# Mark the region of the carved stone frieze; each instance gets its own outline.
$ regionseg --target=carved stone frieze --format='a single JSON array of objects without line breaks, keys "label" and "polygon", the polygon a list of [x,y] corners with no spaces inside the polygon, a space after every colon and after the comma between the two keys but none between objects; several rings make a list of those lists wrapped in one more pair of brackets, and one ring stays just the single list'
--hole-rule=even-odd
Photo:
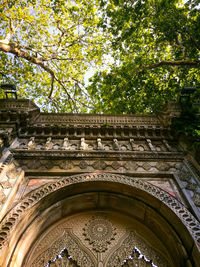
[{"label": "carved stone frieze", "polygon": [[52,159],[43,159],[41,158],[37,159],[27,158],[25,159],[18,159],[18,162],[24,170],[58,170],[56,171],[63,170],[83,170],[87,171],[100,170],[105,170],[109,171],[110,170],[114,171],[125,170],[131,172],[155,173],[164,172],[170,174],[178,170],[179,163],[171,161],[163,160],[156,161],[154,160],[150,160],[146,161],[143,159],[127,160],[127,158],[115,159],[113,161],[113,157],[111,157],[106,160],[102,158],[98,159],[98,158],[94,159],[83,157],[70,158]]},{"label": "carved stone frieze", "polygon": [[194,218],[184,205],[183,205],[175,198],[169,194],[157,187],[147,182],[145,182],[140,179],[128,177],[123,175],[119,175],[102,173],[96,174],[88,174],[76,175],[68,177],[63,178],[56,182],[49,183],[37,189],[31,193],[22,201],[18,204],[9,212],[4,220],[0,224],[0,246],[1,248],[6,241],[13,227],[17,222],[24,211],[28,209],[34,205],[38,202],[44,197],[59,189],[69,185],[86,181],[111,181],[117,183],[126,184],[144,191],[147,192],[157,198],[170,208],[181,220],[185,225],[188,229],[193,237],[196,241],[200,242],[200,225],[198,221]]},{"label": "carved stone frieze", "polygon": [[73,125],[91,125],[91,124],[95,125],[97,124],[112,125],[116,126],[117,125],[128,125],[132,124],[132,125],[136,124],[141,125],[156,125],[156,126],[160,124],[159,121],[156,116],[133,115],[125,115],[127,116],[119,115],[96,115],[86,114],[88,115],[80,114],[73,114],[75,115],[67,114],[40,114],[40,115],[35,121],[35,123],[39,124],[43,124],[48,123],[48,124],[57,122],[57,124],[62,123],[60,124],[67,123]]},{"label": "carved stone frieze", "polygon": [[165,144],[160,141],[156,141],[152,142],[150,139],[137,141],[139,140],[133,141],[133,139],[127,140],[121,140],[113,139],[113,141],[109,141],[98,138],[96,143],[95,139],[88,142],[85,138],[80,138],[80,141],[74,140],[70,140],[67,137],[62,140],[52,140],[51,136],[46,139],[46,144],[44,140],[35,140],[35,137],[32,137],[28,140],[24,139],[19,140],[18,150],[24,149],[33,150],[49,150],[53,151],[60,150],[65,150],[67,154],[71,150],[78,150],[85,151],[83,150],[92,151],[105,151],[103,150],[109,151],[113,151],[118,152],[116,151],[127,152],[132,151],[137,152],[146,152],[144,151],[159,153],[163,152],[167,154],[168,150],[167,151]]},{"label": "carved stone frieze", "polygon": [[73,157],[80,158],[95,158],[93,157],[102,158],[112,158],[129,159],[133,160],[138,159],[154,159],[159,160],[161,159],[178,161],[183,160],[184,156],[184,152],[172,152],[174,153],[162,152],[140,151],[107,151],[105,145],[105,149],[104,151],[94,150],[88,150],[82,151],[74,149],[72,145],[72,149],[71,151],[59,150],[51,150],[47,151],[43,150],[34,150],[14,149],[13,148],[12,153],[14,157],[15,158],[43,158],[47,157],[48,159],[51,158],[55,159],[56,158],[75,158]]},{"label": "carved stone frieze", "polygon": [[114,161],[114,163],[113,161],[111,165],[113,168],[114,169],[116,170],[120,168],[121,166],[120,162],[116,161]]}]

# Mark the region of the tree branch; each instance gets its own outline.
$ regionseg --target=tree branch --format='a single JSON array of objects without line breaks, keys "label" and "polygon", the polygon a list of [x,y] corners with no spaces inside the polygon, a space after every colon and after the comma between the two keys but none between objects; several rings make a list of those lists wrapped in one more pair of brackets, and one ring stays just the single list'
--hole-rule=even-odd
[{"label": "tree branch", "polygon": [[160,61],[160,62],[149,65],[139,67],[134,70],[134,73],[138,72],[138,71],[154,69],[162,66],[187,66],[195,68],[199,68],[200,66],[200,60],[182,60],[172,61],[162,60],[164,61]]},{"label": "tree branch", "polygon": [[74,104],[74,105],[77,111],[77,109],[76,104],[68,92],[66,87],[65,86],[56,76],[53,70],[47,66],[45,65],[43,61],[37,58],[32,56],[28,53],[22,50],[16,46],[17,45],[13,43],[7,44],[0,42],[0,51],[6,52],[7,53],[11,53],[15,55],[20,58],[22,58],[40,67],[51,75],[51,89],[48,97],[51,98],[53,92],[54,86],[54,81],[56,80],[61,86],[64,90],[66,93],[68,97],[71,110],[73,110],[70,101]]},{"label": "tree branch", "polygon": [[0,75],[1,75],[6,78],[7,78],[7,75],[0,71]]},{"label": "tree branch", "polygon": [[7,17],[9,21],[9,28],[10,30],[6,35],[4,39],[4,41],[2,40],[4,43],[8,44],[13,34],[15,34],[16,31],[19,26],[22,22],[22,21],[19,22],[16,27],[13,26],[13,22],[11,18],[9,17]]},{"label": "tree branch", "polygon": [[[59,83],[66,93],[68,97],[69,101],[70,99],[74,105],[75,108],[77,112],[78,110],[76,104],[74,100],[70,95],[67,90],[67,89],[63,83],[56,77],[55,76],[55,80]],[[70,106],[72,112],[73,111],[70,100],[69,103]]]},{"label": "tree branch", "polygon": [[51,75],[52,82],[51,83],[51,90],[49,96],[50,99],[53,91],[53,87],[54,83],[55,75],[52,69],[51,69],[47,66],[39,59],[30,55],[30,54],[22,50],[15,45],[17,44],[12,43],[6,44],[2,42],[0,42],[0,51],[13,54],[20,58],[22,58],[36,65],[40,66],[40,67]]}]

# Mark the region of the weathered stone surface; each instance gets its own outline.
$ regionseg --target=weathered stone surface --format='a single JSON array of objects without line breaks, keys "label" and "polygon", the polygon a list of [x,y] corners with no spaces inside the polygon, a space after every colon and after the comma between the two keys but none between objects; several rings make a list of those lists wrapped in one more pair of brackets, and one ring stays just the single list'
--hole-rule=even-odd
[{"label": "weathered stone surface", "polygon": [[6,196],[3,190],[1,190],[0,193],[0,204],[2,205],[6,199]]},{"label": "weathered stone surface", "polygon": [[0,183],[3,189],[6,189],[11,188],[12,185],[11,184],[9,181],[4,181],[6,182],[2,182]]},{"label": "weathered stone surface", "polygon": [[[81,266],[113,266],[113,262],[117,262],[114,266],[122,265],[125,260],[127,264],[147,264],[142,257],[138,258],[138,252],[132,248],[130,244],[138,245],[141,252],[154,262],[159,258],[158,266],[165,266],[162,260],[167,260],[170,267],[182,266],[187,262],[188,266],[198,267],[200,232],[199,222],[200,218],[200,168],[191,158],[178,148],[177,141],[171,133],[170,124],[173,117],[179,113],[178,106],[169,105],[171,111],[165,110],[159,115],[98,115],[76,114],[50,114],[40,113],[39,109],[29,101],[23,100],[5,102],[0,100],[0,117],[3,112],[0,128],[0,138],[6,138],[7,153],[3,152],[0,163],[0,207],[4,206],[2,218],[6,215],[1,224],[0,237],[0,266],[43,266],[54,256],[60,255],[60,251],[66,244],[68,250],[64,252],[63,260],[56,259],[55,264],[73,264],[79,262]],[[72,215],[76,217],[72,224],[66,223],[64,232],[59,232],[57,226],[69,221]],[[97,222],[94,218],[98,217],[96,213],[105,213],[107,217]],[[82,216],[86,211],[92,214],[85,222]],[[24,265],[24,258],[31,254],[29,263]],[[50,229],[55,229],[52,240],[48,234]],[[114,216],[121,218],[116,226]],[[68,261],[70,255],[73,255],[73,263]],[[129,255],[134,258],[134,263],[129,259]],[[19,180],[23,168],[24,176]],[[112,248],[112,258],[108,252]],[[98,258],[95,253],[99,253]]]}]

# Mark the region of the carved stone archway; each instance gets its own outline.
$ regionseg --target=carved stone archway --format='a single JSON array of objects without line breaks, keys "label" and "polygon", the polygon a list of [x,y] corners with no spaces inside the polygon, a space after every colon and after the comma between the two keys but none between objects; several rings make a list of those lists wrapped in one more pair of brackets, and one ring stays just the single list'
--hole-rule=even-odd
[{"label": "carved stone archway", "polygon": [[[55,182],[47,184],[29,194],[7,214],[6,219],[2,221],[1,226],[1,260],[2,266],[22,266],[34,249],[34,246],[42,235],[64,219],[68,219],[72,216],[88,211],[95,212],[100,211],[106,214],[115,212],[120,213],[134,220],[129,234],[133,236],[135,228],[144,242],[148,244],[153,251],[159,251],[157,255],[162,255],[171,266],[184,266],[184,264],[190,264],[193,266],[198,266],[197,261],[199,253],[197,246],[199,241],[200,229],[199,224],[186,208],[173,197],[155,186],[136,178],[127,177],[123,175],[107,174],[100,173],[98,174],[85,174],[72,176],[63,178]],[[64,242],[69,241],[70,231],[65,232]],[[147,233],[148,231],[152,233],[153,238]],[[147,230],[141,231],[142,226]]]}]

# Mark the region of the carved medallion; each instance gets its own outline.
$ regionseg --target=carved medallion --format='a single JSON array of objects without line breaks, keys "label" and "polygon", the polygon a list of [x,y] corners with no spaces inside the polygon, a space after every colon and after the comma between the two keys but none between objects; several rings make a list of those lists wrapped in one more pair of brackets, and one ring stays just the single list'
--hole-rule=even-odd
[{"label": "carved medallion", "polygon": [[86,223],[84,228],[83,229],[83,235],[85,236],[85,240],[88,240],[90,245],[92,245],[93,250],[97,252],[104,252],[108,249],[108,245],[112,243],[110,242],[115,239],[116,232],[116,228],[113,227],[112,223],[103,216],[93,216],[91,220],[90,219],[88,223]]}]

